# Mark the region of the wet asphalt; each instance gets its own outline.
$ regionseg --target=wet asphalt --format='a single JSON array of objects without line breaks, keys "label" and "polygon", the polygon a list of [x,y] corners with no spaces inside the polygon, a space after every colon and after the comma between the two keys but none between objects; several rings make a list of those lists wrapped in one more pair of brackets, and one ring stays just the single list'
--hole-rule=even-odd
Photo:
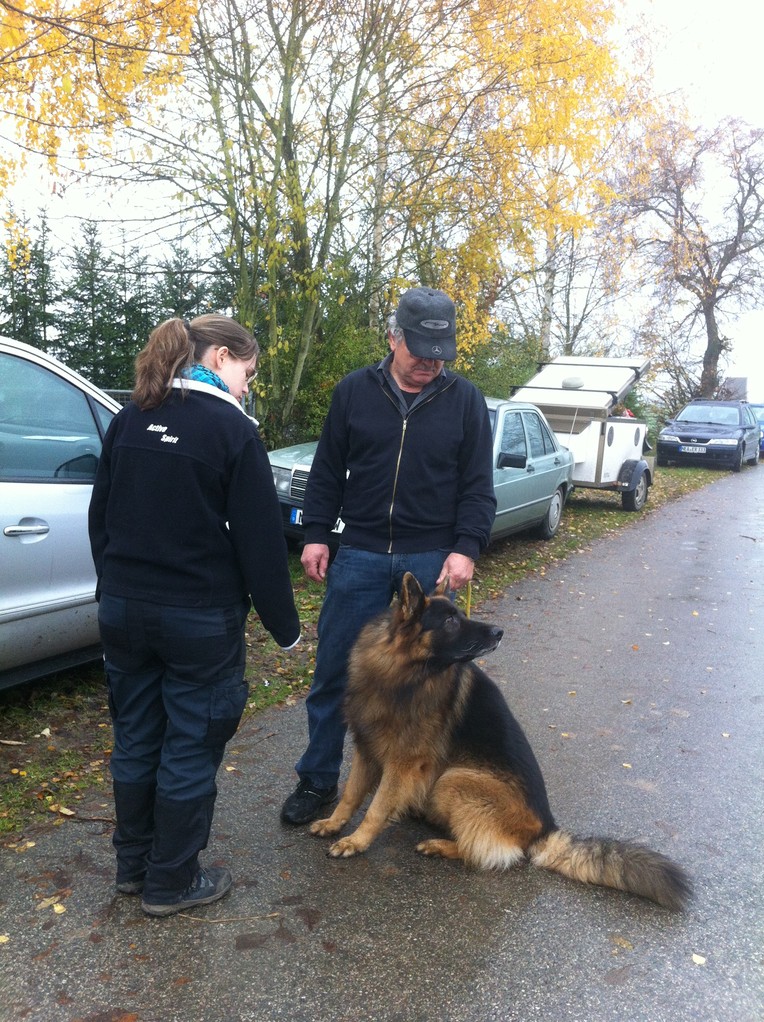
[{"label": "wet asphalt", "polygon": [[713,484],[633,523],[594,547],[512,587],[478,612],[506,629],[501,647],[485,661],[535,745],[558,823],[577,832],[640,839],[683,864],[695,881],[695,898],[686,912],[677,916],[631,896],[581,885],[524,866],[503,874],[480,874],[453,862],[423,859],[413,851],[426,826],[413,820],[391,827],[363,857],[340,862],[326,858],[324,842],[279,823],[279,807],[294,783],[293,764],[305,744],[305,705],[275,709],[246,724],[229,746],[220,775],[220,793],[207,864],[229,864],[236,883],[231,895],[214,905],[158,921],[142,914],[138,899],[114,894],[110,801],[104,797],[78,806],[77,817],[36,831],[31,848],[0,851],[0,1021],[7,1022],[263,1022],[274,1020],[501,1022],[762,1022],[764,1011],[764,466],[716,477]]}]

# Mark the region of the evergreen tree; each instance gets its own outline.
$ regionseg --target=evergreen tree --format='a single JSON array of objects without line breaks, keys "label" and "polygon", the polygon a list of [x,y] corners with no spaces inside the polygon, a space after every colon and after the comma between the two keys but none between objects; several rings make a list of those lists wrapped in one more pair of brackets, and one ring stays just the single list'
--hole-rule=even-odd
[{"label": "evergreen tree", "polygon": [[131,389],[134,382],[134,358],[145,345],[151,331],[163,317],[155,302],[155,277],[151,269],[148,258],[142,250],[136,247],[126,251],[123,238],[122,254],[116,265],[116,280],[120,295],[121,310],[120,319],[123,335],[119,348],[119,366],[115,365],[117,383],[112,384],[114,388]]},{"label": "evergreen tree", "polygon": [[177,241],[171,247],[169,254],[159,261],[157,278],[152,297],[153,305],[157,312],[158,321],[175,316],[191,319],[198,315],[212,311],[220,311],[211,307],[211,285],[205,278],[204,267],[208,260],[202,261],[181,242]]},{"label": "evergreen tree", "polygon": [[57,298],[52,264],[55,254],[52,249],[50,229],[45,211],[40,211],[36,234],[31,232],[29,218],[17,220],[11,209],[6,220],[2,263],[0,267],[0,332],[39,348],[47,350],[53,339],[52,328],[55,320],[54,307]]},{"label": "evergreen tree", "polygon": [[132,366],[134,350],[127,340],[124,319],[124,303],[119,284],[119,265],[113,256],[105,251],[99,235],[99,224],[89,220],[83,225],[80,243],[75,245],[71,257],[71,269],[63,295],[64,307],[59,318],[58,355],[67,363],[102,388],[128,388],[132,386]]}]

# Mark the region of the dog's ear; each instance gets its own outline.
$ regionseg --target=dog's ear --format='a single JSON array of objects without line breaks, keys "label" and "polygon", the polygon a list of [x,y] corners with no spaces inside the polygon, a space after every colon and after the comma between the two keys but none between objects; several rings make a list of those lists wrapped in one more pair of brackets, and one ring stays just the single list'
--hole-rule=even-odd
[{"label": "dog's ear", "polygon": [[437,586],[433,593],[434,596],[443,596],[448,594],[450,579],[447,575]]},{"label": "dog's ear", "polygon": [[401,612],[404,620],[409,620],[413,619],[421,614],[424,606],[425,596],[422,588],[415,576],[410,572],[406,572],[402,581],[400,596],[400,602]]}]

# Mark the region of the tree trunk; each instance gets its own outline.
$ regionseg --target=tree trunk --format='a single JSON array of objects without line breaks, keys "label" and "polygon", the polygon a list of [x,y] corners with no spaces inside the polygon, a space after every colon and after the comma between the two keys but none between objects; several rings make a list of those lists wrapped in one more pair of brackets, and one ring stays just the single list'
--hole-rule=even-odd
[{"label": "tree trunk", "polygon": [[703,367],[701,375],[699,397],[712,398],[717,394],[719,383],[718,366],[720,357],[725,349],[724,341],[720,337],[715,314],[715,303],[710,301],[703,304],[703,314],[706,328],[707,344],[703,358]]}]

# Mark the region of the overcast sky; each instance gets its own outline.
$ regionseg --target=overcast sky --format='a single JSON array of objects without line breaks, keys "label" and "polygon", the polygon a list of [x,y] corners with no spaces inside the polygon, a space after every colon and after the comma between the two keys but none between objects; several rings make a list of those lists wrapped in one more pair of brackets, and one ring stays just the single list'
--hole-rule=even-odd
[{"label": "overcast sky", "polygon": [[[710,128],[726,116],[738,117],[755,127],[764,128],[764,90],[761,71],[764,40],[764,5],[752,0],[623,0],[625,9],[654,27],[656,86],[661,91],[683,90],[690,112]],[[727,329],[734,345],[729,375],[748,377],[748,399],[764,403],[764,310],[743,315]]]}]

